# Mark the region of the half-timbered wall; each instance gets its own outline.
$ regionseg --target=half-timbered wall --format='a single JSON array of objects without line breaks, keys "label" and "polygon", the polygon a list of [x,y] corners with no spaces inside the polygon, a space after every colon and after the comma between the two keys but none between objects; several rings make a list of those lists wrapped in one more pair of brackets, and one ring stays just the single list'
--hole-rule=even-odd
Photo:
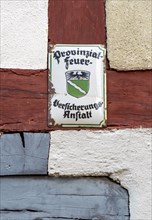
[{"label": "half-timbered wall", "polygon": [[[57,217],[90,219],[94,217],[101,219],[101,216],[108,220],[151,220],[152,215],[151,210],[151,145],[152,109],[152,56],[151,52],[152,44],[152,27],[151,23],[152,11],[152,4],[151,0],[63,0],[1,0],[1,66],[0,73],[1,89],[0,108],[1,154],[2,196],[0,201],[4,200],[1,217],[5,220],[32,219],[52,219]],[[106,46],[107,52],[106,72],[107,76],[107,127],[103,129],[65,129],[49,127],[47,122],[48,118],[48,63],[47,58],[48,44],[102,44]],[[112,197],[118,197],[117,202],[109,203],[107,192],[111,188],[115,193]],[[64,205],[70,206],[69,201],[71,197],[72,208],[77,206],[81,215],[75,214],[75,209],[70,208],[68,212]],[[18,199],[23,202],[17,210],[18,204],[9,202],[9,195],[13,202]],[[54,198],[57,210],[61,209],[65,210],[59,216],[53,207]],[[96,210],[93,212],[83,212],[81,208],[85,202],[85,209]],[[41,199],[38,203],[29,196]],[[105,176],[116,182],[114,186]],[[64,188],[60,191],[61,182]],[[102,198],[97,201],[95,196]],[[111,210],[106,213],[107,207]],[[88,188],[84,188],[88,182]],[[92,202],[92,196],[96,202]],[[116,205],[114,212],[112,207]],[[94,189],[93,194],[89,192]],[[68,192],[70,187],[72,191]],[[11,211],[13,210],[13,217]]]}]

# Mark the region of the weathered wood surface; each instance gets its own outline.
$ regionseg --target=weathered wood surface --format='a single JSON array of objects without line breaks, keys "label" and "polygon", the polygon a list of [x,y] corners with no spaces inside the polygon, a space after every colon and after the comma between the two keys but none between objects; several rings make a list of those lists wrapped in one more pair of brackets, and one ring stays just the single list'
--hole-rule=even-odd
[{"label": "weathered wood surface", "polygon": [[49,3],[49,43],[54,44],[91,44],[105,44],[106,39],[105,32],[105,13],[104,4],[105,4],[104,0],[70,0],[72,1],[64,0],[50,0]]},{"label": "weathered wood surface", "polygon": [[108,118],[108,126],[121,127],[121,126],[126,127],[152,127],[152,71],[142,71],[122,72],[112,71],[108,70],[107,73],[107,100],[108,106],[107,104]]},{"label": "weathered wood surface", "polygon": [[3,134],[0,138],[0,175],[14,175],[35,174],[47,174],[48,161],[49,147],[49,134],[47,133],[23,133],[22,136],[18,133],[13,133],[15,134]]},{"label": "weathered wood surface", "polygon": [[[1,75],[1,88],[0,111],[1,118],[0,121],[0,131],[48,131],[55,128],[48,128],[48,118],[47,113],[48,109],[47,86],[47,71],[10,70],[1,70],[0,77]],[[107,71],[107,93],[108,115],[108,119],[107,123],[108,129],[116,127],[116,128],[129,127],[152,127],[152,98],[151,100],[152,92],[152,75],[151,71],[123,72],[111,71]]]},{"label": "weathered wood surface", "polygon": [[14,178],[4,177],[1,180],[1,220],[22,220],[67,219],[85,219],[120,220],[129,220],[128,200],[128,196],[127,191],[117,184],[113,182],[106,178],[80,178],[76,179],[66,178],[34,177],[18,177]]},{"label": "weathered wood surface", "polygon": [[0,129],[3,131],[24,131],[35,130],[37,131],[46,130],[47,126],[47,69],[46,71],[16,70],[5,70],[1,69],[0,72],[1,89],[0,110],[0,116],[1,114],[0,123]]}]

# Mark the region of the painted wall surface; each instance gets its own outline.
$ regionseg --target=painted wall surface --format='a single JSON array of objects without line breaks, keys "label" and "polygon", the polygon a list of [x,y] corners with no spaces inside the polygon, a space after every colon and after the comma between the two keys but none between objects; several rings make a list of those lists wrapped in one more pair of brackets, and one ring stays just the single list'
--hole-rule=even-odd
[{"label": "painted wall surface", "polygon": [[151,205],[152,200],[151,195],[151,165],[152,161],[151,146],[151,129],[128,129],[124,130],[100,131],[57,131],[51,132],[51,143],[49,161],[49,175],[70,176],[108,176],[114,180],[120,182],[122,186],[128,189],[130,197],[130,206],[131,220],[151,220]]},{"label": "painted wall surface", "polygon": [[152,14],[152,1],[150,0],[106,0],[106,5],[107,35],[108,57],[110,63],[110,67],[120,70],[127,70],[148,69],[152,69],[152,55],[151,51],[152,43],[151,41],[152,37],[152,26],[151,22]]},{"label": "painted wall surface", "polygon": [[41,1],[37,0],[27,1],[29,0],[23,0],[25,1],[20,0],[16,1],[16,0],[8,1],[1,1],[1,49],[0,54],[1,52],[1,68],[10,68],[33,69],[47,69],[47,44],[48,38],[47,40],[48,32],[48,1],[46,0]]}]

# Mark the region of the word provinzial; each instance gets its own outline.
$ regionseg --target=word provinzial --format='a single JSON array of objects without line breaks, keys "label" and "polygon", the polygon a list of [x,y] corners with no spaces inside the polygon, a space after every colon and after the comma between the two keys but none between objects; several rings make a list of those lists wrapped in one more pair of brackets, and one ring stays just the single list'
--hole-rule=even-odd
[{"label": "word provinzial", "polygon": [[[77,64],[80,65],[80,64],[83,65],[88,65],[93,63],[88,59],[90,57],[98,59],[103,57],[103,50],[102,52],[98,52],[98,53],[93,51],[92,48],[90,51],[86,50],[79,50],[79,48],[77,48],[77,50],[60,51],[59,50],[55,51],[52,52],[54,53],[53,58],[55,58],[57,61],[59,65],[60,61],[60,58],[64,58],[65,66],[66,69],[68,69],[69,65]],[[71,56],[78,56],[80,55],[85,57],[85,59],[76,58],[72,58],[71,60]]]}]

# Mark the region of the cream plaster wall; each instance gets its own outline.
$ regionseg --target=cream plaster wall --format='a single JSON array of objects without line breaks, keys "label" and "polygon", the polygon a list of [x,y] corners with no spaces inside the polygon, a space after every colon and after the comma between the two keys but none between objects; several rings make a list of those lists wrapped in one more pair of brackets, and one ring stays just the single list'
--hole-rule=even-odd
[{"label": "cream plaster wall", "polygon": [[106,4],[107,40],[108,58],[110,62],[110,67],[115,69],[122,70],[133,70],[152,69],[152,0],[106,0]]},{"label": "cream plaster wall", "polygon": [[55,131],[51,132],[51,142],[49,158],[49,175],[58,176],[108,176],[114,180],[120,182],[122,186],[128,189],[130,197],[130,206],[131,220],[151,220],[151,205],[152,200],[151,195],[151,173],[152,171],[151,167],[152,163],[151,144],[151,129],[127,129],[125,130],[99,131],[90,131],[86,130],[76,131]]},{"label": "cream plaster wall", "polygon": [[48,0],[1,0],[1,23],[0,21],[1,29],[1,46],[0,50],[1,56],[1,68],[10,68],[33,69],[47,69],[47,53],[48,31]]}]

